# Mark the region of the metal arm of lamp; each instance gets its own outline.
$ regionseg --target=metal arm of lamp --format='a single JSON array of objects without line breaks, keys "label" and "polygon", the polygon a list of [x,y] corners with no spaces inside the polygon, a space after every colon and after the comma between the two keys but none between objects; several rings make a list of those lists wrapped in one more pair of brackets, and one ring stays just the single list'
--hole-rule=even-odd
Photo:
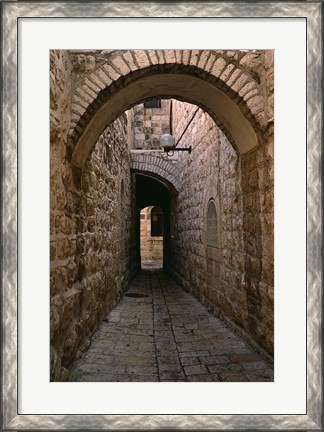
[{"label": "metal arm of lamp", "polygon": [[161,146],[166,153],[170,156],[174,154],[174,151],[186,151],[190,154],[192,149],[190,145],[188,148],[179,148],[175,147],[175,141],[173,136],[169,134],[163,134],[160,138],[160,142]]}]

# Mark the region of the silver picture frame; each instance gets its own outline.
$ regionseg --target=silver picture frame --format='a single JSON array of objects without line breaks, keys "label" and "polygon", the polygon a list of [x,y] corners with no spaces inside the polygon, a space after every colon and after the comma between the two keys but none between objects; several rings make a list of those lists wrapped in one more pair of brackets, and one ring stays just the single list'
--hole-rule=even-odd
[{"label": "silver picture frame", "polygon": [[[321,213],[322,173],[320,168],[322,159],[322,128],[323,112],[322,39],[323,5],[322,1],[230,2],[97,2],[24,2],[9,1],[1,3],[2,36],[2,189],[3,193],[2,206],[2,351],[2,419],[1,430],[73,430],[77,429],[114,430],[158,429],[267,430],[323,430],[323,402],[322,385],[323,381],[322,356],[323,352],[322,291],[322,265],[321,246],[322,238]],[[18,175],[17,158],[19,129],[18,124],[17,52],[18,46],[18,20],[22,17],[99,17],[262,17],[305,18],[307,22],[307,372],[307,414],[303,415],[233,415],[138,415],[55,415],[19,414],[17,406],[19,388],[18,383],[17,351],[18,287],[18,208],[17,189]]]}]

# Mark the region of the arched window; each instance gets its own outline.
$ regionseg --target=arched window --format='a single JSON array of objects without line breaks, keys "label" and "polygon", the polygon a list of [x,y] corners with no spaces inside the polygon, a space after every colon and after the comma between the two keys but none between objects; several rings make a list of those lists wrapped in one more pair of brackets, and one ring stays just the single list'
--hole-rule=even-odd
[{"label": "arched window", "polygon": [[151,211],[151,236],[153,237],[159,236],[163,236],[163,215],[162,210],[158,207],[153,207]]},{"label": "arched window", "polygon": [[215,246],[214,247],[218,245],[218,232],[217,213],[216,208],[214,200],[210,200],[208,204],[207,215],[207,245],[211,246]]}]

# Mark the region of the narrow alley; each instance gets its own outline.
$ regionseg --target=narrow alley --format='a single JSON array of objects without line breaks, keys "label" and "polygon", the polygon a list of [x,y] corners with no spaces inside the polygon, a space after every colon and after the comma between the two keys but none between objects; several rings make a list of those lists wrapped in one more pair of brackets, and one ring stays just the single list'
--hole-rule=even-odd
[{"label": "narrow alley", "polygon": [[134,280],[120,303],[108,315],[92,338],[90,347],[76,363],[71,373],[70,381],[102,381],[106,382],[137,381],[145,382],[158,381],[233,381],[273,381],[273,366],[258,355],[243,341],[226,327],[224,323],[210,314],[200,302],[181,288],[162,271],[162,270],[143,270]]},{"label": "narrow alley", "polygon": [[82,50],[51,50],[50,71],[51,107],[50,204],[50,382],[84,381],[272,381],[274,365],[274,162],[274,50]]}]

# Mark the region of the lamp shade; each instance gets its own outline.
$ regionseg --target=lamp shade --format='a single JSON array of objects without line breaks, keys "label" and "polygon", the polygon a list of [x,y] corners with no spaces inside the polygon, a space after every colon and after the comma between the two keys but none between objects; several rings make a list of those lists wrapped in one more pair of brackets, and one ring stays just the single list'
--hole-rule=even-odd
[{"label": "lamp shade", "polygon": [[162,148],[166,149],[174,147],[175,143],[175,140],[173,136],[169,134],[163,134],[160,138],[160,144]]}]

